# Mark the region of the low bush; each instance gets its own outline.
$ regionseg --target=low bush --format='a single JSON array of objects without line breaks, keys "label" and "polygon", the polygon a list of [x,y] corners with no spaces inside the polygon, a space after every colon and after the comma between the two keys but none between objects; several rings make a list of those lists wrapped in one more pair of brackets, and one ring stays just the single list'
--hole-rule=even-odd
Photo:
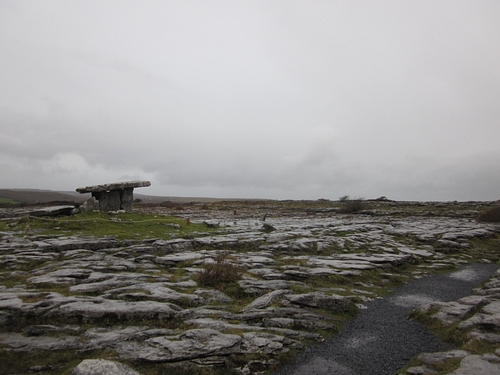
[{"label": "low bush", "polygon": [[342,204],[342,206],[339,212],[344,213],[354,213],[366,209],[366,203],[363,198],[356,198],[352,199],[347,196],[343,196],[339,200]]},{"label": "low bush", "polygon": [[242,277],[243,268],[231,262],[228,258],[228,253],[222,253],[216,256],[214,263],[206,264],[202,272],[198,275],[197,280],[200,285],[222,290],[229,284],[239,281]]}]

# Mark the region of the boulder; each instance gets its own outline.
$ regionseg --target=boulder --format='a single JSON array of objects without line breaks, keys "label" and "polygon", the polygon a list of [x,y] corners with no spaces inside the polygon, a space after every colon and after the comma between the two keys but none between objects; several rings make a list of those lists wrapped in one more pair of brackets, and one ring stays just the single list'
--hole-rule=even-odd
[{"label": "boulder", "polygon": [[108,360],[100,359],[88,359],[82,361],[79,365],[74,368],[71,375],[104,375],[102,374],[111,375],[141,375],[139,373],[128,366],[118,362]]}]

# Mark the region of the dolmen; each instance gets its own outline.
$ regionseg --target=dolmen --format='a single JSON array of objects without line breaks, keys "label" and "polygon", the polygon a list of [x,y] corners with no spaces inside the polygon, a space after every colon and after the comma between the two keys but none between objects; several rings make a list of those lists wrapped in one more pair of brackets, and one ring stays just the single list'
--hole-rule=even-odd
[{"label": "dolmen", "polygon": [[137,181],[130,181],[113,183],[76,188],[76,191],[82,194],[87,193],[91,193],[91,197],[84,205],[88,209],[93,209],[105,212],[123,210],[127,212],[132,212],[133,192],[134,188],[143,187],[147,187],[151,185],[150,181]]}]

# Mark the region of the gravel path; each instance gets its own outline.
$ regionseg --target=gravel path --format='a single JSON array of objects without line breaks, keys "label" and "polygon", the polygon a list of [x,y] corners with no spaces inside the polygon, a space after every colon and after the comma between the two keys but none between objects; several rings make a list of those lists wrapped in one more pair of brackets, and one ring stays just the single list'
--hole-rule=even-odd
[{"label": "gravel path", "polygon": [[450,350],[449,346],[439,340],[423,326],[408,319],[408,314],[413,308],[431,301],[453,301],[470,294],[471,290],[493,274],[499,266],[492,264],[471,264],[449,274],[426,277],[413,281],[397,289],[395,293],[389,297],[377,300],[368,304],[368,309],[362,311],[358,317],[349,323],[337,336],[323,344],[309,348],[298,356],[295,361],[280,371],[277,375],[370,375],[396,374],[410,359],[420,353]]}]

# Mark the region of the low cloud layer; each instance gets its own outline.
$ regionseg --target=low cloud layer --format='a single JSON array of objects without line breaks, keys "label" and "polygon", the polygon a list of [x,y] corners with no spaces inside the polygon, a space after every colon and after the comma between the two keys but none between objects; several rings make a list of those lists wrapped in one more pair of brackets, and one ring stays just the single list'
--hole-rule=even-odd
[{"label": "low cloud layer", "polygon": [[69,191],[84,185],[134,179],[150,179],[153,186],[140,192],[159,195],[298,199],[337,198],[344,195],[414,200],[497,200],[500,183],[500,105],[500,25],[500,4],[496,1],[461,2],[447,1],[316,2],[288,1],[237,3],[231,1],[197,2],[124,2],[8,1],[0,2],[0,171],[2,188],[39,188]]}]

